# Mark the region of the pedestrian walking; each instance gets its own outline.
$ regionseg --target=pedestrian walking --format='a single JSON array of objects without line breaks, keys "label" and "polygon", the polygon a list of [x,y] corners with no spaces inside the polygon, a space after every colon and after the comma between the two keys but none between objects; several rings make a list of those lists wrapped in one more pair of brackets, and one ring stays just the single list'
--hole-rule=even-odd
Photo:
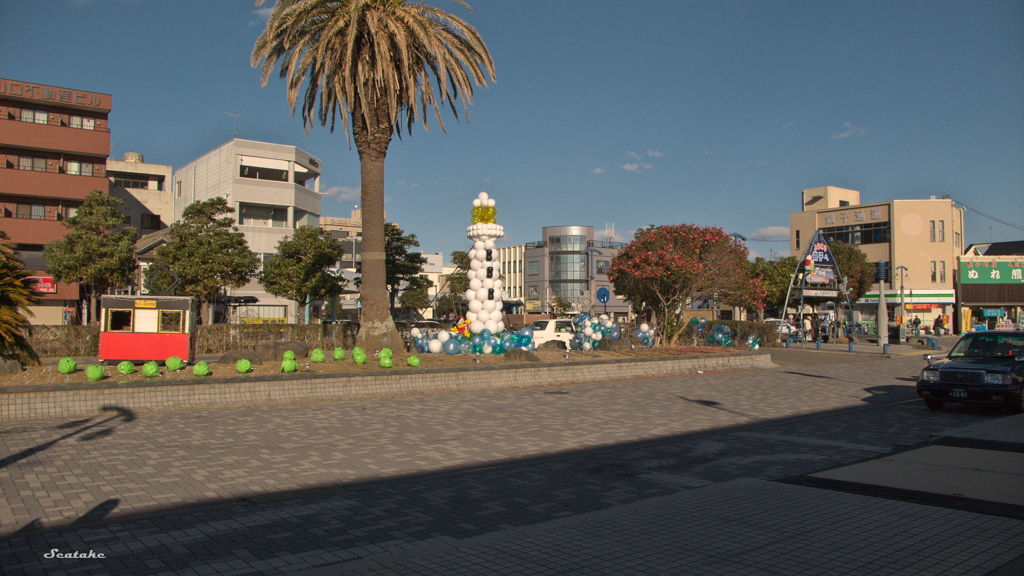
[{"label": "pedestrian walking", "polygon": [[921,320],[919,316],[915,315],[911,323],[914,331],[915,337],[919,337],[921,334],[921,330],[920,328],[921,324]]}]

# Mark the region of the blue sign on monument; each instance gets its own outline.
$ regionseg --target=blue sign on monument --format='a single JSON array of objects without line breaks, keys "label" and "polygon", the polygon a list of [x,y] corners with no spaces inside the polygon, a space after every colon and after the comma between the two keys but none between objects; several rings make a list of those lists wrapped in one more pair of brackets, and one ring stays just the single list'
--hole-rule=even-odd
[{"label": "blue sign on monument", "polygon": [[602,303],[607,303],[610,299],[610,291],[605,287],[601,287],[596,291],[597,300]]}]

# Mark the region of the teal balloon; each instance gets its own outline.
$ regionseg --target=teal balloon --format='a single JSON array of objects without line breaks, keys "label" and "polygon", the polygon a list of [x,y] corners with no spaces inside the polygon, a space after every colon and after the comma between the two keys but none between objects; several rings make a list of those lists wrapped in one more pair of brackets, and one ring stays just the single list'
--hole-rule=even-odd
[{"label": "teal balloon", "polygon": [[444,342],[442,346],[444,353],[448,355],[457,355],[460,351],[460,346],[458,341],[453,338]]}]

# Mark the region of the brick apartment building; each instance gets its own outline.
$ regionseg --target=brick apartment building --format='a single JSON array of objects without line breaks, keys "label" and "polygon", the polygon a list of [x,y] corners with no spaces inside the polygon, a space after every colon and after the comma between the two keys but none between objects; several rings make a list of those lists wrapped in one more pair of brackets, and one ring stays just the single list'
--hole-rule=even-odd
[{"label": "brick apartment building", "polygon": [[107,191],[106,161],[110,151],[110,136],[108,118],[112,102],[111,95],[0,78],[0,222],[0,228],[14,241],[43,296],[37,305],[30,308],[35,316],[29,320],[34,324],[62,324],[74,322],[80,287],[76,284],[57,284],[47,277],[43,251],[45,244],[63,237],[67,230],[60,221],[74,214],[92,190]]}]

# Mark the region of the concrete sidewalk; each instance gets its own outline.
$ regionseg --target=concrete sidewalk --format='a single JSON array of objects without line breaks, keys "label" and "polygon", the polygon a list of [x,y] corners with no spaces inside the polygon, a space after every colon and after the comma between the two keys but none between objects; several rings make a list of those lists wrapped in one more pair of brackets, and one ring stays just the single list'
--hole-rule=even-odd
[{"label": "concrete sidewalk", "polygon": [[[505,530],[459,541],[445,540],[423,542],[420,546],[405,544],[359,560],[294,573],[306,576],[343,574],[376,575],[605,574],[628,575],[669,574],[733,575],[750,574],[874,575],[879,574],[934,575],[946,574],[1008,576],[1024,574],[1024,518],[976,513],[944,507],[791,484],[750,479],[741,479],[530,526]],[[1011,448],[1009,452],[987,450],[1003,457],[1024,457],[1024,414],[941,434],[936,441],[948,437]],[[1001,502],[1017,500],[1023,472],[1018,468],[1015,476],[1000,484],[1001,490],[980,491],[971,496]],[[947,460],[944,465],[932,462],[931,478],[940,485],[957,466]],[[870,475],[856,479],[870,483]]]}]

